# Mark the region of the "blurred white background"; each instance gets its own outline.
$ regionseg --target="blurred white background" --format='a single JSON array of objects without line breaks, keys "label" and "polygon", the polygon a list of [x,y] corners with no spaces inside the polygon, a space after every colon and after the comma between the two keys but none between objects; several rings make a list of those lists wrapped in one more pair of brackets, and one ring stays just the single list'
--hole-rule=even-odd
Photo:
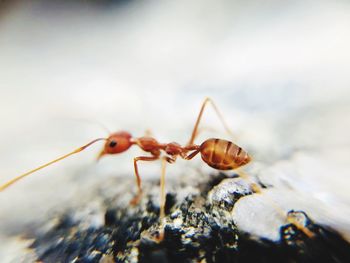
[{"label": "blurred white background", "polygon": [[[97,137],[106,136],[106,132],[97,123],[103,123],[112,131],[124,129],[139,137],[149,128],[161,142],[176,141],[186,144],[203,98],[208,95],[216,102],[236,135],[237,143],[249,150],[256,160],[251,166],[252,171],[258,171],[263,181],[282,188],[288,186],[306,201],[313,217],[349,235],[350,231],[349,157],[350,153],[350,62],[350,5],[348,1],[238,1],[226,0],[212,1],[195,0],[191,1],[104,1],[99,3],[86,1],[17,1],[0,5],[0,183],[71,150]],[[97,164],[93,161],[102,145],[97,145],[82,153],[26,179],[0,194],[0,235],[3,240],[0,255],[5,263],[13,249],[8,236],[19,233],[33,222],[44,221],[52,209],[63,210],[72,200],[72,196],[87,189],[84,185],[93,184],[111,176],[133,175],[132,158],[141,152],[135,148],[122,155],[105,158]],[[218,131],[203,132],[198,142],[208,137],[228,137],[209,108],[202,124]],[[181,173],[179,166],[201,167],[205,165],[197,158],[192,162],[181,162],[169,168],[171,177]],[[159,163],[140,167],[144,179],[158,173]]]}]

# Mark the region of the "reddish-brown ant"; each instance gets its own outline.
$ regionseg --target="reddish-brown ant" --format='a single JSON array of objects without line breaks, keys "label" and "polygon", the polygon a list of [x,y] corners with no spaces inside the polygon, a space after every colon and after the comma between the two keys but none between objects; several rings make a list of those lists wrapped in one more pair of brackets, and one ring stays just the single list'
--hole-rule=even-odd
[{"label": "reddish-brown ant", "polygon": [[[232,170],[243,166],[251,161],[251,158],[246,151],[232,142],[226,140],[215,138],[211,138],[206,140],[200,145],[195,144],[194,141],[198,134],[198,127],[207,103],[211,103],[216,113],[227,131],[232,134],[216,106],[210,98],[206,98],[203,102],[198,116],[189,142],[184,147],[175,142],[167,143],[160,143],[154,138],[150,136],[135,138],[128,132],[122,131],[113,133],[107,138],[98,138],[79,148],[69,153],[43,165],[17,177],[0,186],[0,192],[19,180],[41,169],[66,158],[72,155],[80,152],[96,142],[102,140],[106,141],[104,147],[98,156],[100,158],[105,155],[122,153],[126,151],[133,145],[137,145],[144,151],[150,154],[150,156],[139,156],[134,158],[134,170],[138,189],[137,193],[130,203],[134,205],[138,204],[142,195],[142,191],[141,180],[138,169],[138,161],[154,161],[160,159],[162,160],[162,169],[160,181],[161,194],[160,209],[160,221],[162,225],[165,214],[165,163],[174,163],[178,156],[186,160],[190,160],[200,153],[203,161],[213,168],[220,170]],[[311,236],[310,231],[291,219],[287,218],[289,222],[295,224],[308,235]],[[253,188],[255,192],[261,192],[260,187],[253,183]],[[161,156],[162,150],[166,155]],[[239,174],[245,177],[244,174]]]}]

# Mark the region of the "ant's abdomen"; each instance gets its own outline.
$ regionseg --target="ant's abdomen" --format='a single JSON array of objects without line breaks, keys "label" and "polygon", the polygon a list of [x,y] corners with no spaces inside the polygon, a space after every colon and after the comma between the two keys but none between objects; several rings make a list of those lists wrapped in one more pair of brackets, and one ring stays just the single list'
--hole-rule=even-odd
[{"label": "ant's abdomen", "polygon": [[213,138],[207,140],[200,145],[200,150],[202,159],[210,166],[216,169],[221,170],[229,170],[237,168],[246,164],[250,161],[250,158],[246,151],[245,152],[242,148],[231,142],[226,140]]}]

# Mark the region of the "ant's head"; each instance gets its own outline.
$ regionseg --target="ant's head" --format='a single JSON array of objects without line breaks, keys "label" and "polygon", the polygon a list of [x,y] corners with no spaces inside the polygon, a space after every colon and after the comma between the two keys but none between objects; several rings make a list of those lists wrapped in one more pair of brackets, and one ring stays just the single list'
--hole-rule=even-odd
[{"label": "ant's head", "polygon": [[121,132],[112,133],[107,139],[103,149],[98,156],[98,159],[107,154],[115,154],[123,152],[129,149],[133,143],[132,141],[132,137],[130,133],[123,131],[119,131]]}]

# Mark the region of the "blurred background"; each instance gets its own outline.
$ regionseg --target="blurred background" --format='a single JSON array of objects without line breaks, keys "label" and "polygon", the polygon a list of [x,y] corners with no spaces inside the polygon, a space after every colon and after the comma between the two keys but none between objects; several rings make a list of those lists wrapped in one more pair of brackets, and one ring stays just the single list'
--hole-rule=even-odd
[{"label": "blurred background", "polygon": [[[234,132],[236,143],[249,150],[256,161],[248,168],[265,182],[283,190],[288,188],[298,196],[312,217],[335,228],[346,236],[350,234],[350,196],[349,192],[350,150],[350,50],[350,5],[348,1],[257,1],[224,0],[162,1],[123,0],[107,1],[38,1],[0,1],[0,183],[72,150],[95,138],[108,135],[101,123],[111,131],[128,130],[135,136],[141,136],[150,128],[154,136],[162,142],[177,141],[184,144],[189,138],[202,101],[207,95],[214,100]],[[123,155],[107,157],[96,164],[95,159],[102,145],[96,145],[81,153],[24,180],[0,194],[0,262],[11,262],[11,254],[19,254],[27,244],[16,237],[29,226],[45,220],[54,211],[63,211],[77,193],[84,194],[90,186],[114,176],[133,176],[132,158],[140,154],[139,149],[132,149]],[[212,110],[208,108],[203,120],[203,127],[209,128],[198,138],[198,143],[209,137],[228,138]],[[197,158],[190,162],[179,162],[169,168],[168,176],[176,177],[189,168],[212,172]],[[158,176],[160,164],[142,164],[141,173],[145,179]]]}]

